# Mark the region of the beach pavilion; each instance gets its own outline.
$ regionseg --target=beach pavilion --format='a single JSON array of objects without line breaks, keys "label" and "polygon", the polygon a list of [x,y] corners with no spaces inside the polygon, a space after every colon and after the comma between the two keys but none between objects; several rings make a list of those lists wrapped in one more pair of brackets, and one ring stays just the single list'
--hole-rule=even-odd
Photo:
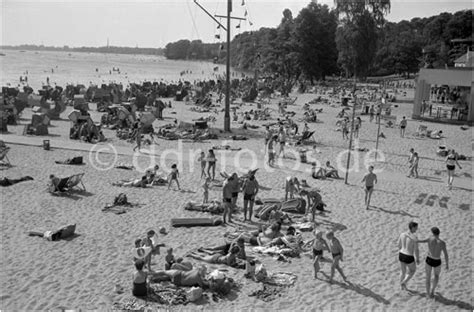
[{"label": "beach pavilion", "polygon": [[459,67],[444,69],[438,69],[422,68],[419,73],[417,80],[412,117],[415,119],[420,119],[433,121],[458,123],[461,122],[472,124],[474,120],[473,100],[474,98],[474,80],[472,67],[468,66]]}]

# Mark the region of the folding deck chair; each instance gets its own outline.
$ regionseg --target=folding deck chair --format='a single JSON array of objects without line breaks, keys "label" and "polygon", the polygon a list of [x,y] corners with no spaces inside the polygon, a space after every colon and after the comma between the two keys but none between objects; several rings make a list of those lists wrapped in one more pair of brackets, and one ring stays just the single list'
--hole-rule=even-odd
[{"label": "folding deck chair", "polygon": [[3,166],[11,167],[11,164],[9,160],[7,155],[10,148],[5,145],[4,141],[0,141],[0,165]]},{"label": "folding deck chair", "polygon": [[[86,189],[82,181],[82,179],[84,175],[84,173],[79,173],[81,174],[76,174],[69,177],[60,179],[60,180],[57,185],[50,185],[49,191],[53,194],[62,194],[67,193],[71,191],[76,187],[80,190],[82,191],[86,191]],[[79,185],[80,183],[82,187],[82,190]]]}]

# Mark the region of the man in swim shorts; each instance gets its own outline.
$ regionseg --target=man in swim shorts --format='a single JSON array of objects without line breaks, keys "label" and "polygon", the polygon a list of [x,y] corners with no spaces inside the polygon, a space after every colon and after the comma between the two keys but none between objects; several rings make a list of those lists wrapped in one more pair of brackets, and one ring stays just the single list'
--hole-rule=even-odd
[{"label": "man in swim shorts", "polygon": [[374,184],[378,183],[377,182],[377,178],[376,174],[373,173],[374,168],[373,166],[369,166],[368,171],[369,171],[364,177],[362,181],[363,182],[365,182],[365,202],[367,211],[369,209],[371,197],[374,189]]},{"label": "man in swim shorts", "polygon": [[[401,234],[398,240],[399,256],[399,260],[401,267],[400,284],[402,289],[406,291],[406,286],[407,282],[411,279],[416,271],[416,264],[419,264],[419,260],[418,239],[415,233],[418,228],[418,223],[411,221],[408,226],[410,230]],[[408,275],[407,272],[407,267],[408,269]]]},{"label": "man in swim shorts", "polygon": [[[446,266],[446,270],[450,269],[448,263],[449,260],[445,242],[439,238],[440,230],[436,227],[432,227],[431,231],[433,235],[427,240],[428,246],[428,254],[426,258],[425,270],[426,272],[426,286],[427,296],[434,297],[435,289],[437,287],[441,270],[441,261],[440,257],[442,251],[445,259]],[[432,287],[430,291],[431,281],[431,273],[432,269],[434,272],[434,277]]]}]

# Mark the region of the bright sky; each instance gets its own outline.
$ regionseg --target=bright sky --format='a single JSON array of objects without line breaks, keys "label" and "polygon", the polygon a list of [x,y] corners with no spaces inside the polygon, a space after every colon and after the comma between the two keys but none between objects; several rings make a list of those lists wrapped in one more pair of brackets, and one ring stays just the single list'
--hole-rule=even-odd
[{"label": "bright sky", "polygon": [[[0,30],[0,40],[3,45],[36,44],[59,46],[67,45],[71,47],[86,46],[105,46],[108,38],[111,46],[163,47],[169,42],[181,39],[199,39],[205,42],[216,42],[215,35],[219,33],[214,22],[191,0],[62,0],[0,0],[1,25]],[[246,22],[242,22],[240,29],[236,28],[238,22],[234,20],[231,30],[232,37],[240,31],[256,30],[262,27],[275,27],[279,24],[284,9],[289,7],[295,18],[299,11],[308,4],[311,0],[245,0],[245,6],[241,6],[243,0],[233,0],[233,16],[244,17],[246,9],[253,26]],[[392,0],[392,8],[387,20],[392,21],[409,20],[414,17],[426,17],[445,12],[453,12],[473,8],[472,0]],[[212,14],[226,15],[226,0],[198,0]],[[318,0],[318,3],[333,5],[333,0]],[[221,38],[225,41],[225,33],[221,30]]]}]

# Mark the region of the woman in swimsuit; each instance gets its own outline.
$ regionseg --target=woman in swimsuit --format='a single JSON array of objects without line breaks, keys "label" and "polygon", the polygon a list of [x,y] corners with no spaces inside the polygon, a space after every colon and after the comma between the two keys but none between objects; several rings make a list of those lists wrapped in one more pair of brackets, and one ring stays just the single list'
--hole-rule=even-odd
[{"label": "woman in swimsuit", "polygon": [[315,231],[315,239],[313,243],[313,257],[314,277],[317,278],[317,273],[318,273],[320,269],[319,262],[322,258],[323,256],[323,251],[324,249],[329,250],[331,250],[330,249],[327,243],[323,238],[323,232],[319,231]]},{"label": "woman in swimsuit", "polygon": [[147,273],[143,271],[143,267],[145,263],[143,260],[144,259],[140,259],[135,262],[135,266],[137,270],[133,275],[133,285],[132,294],[135,296],[142,297],[147,296],[148,291],[147,280]]},{"label": "woman in swimsuit", "polygon": [[346,276],[344,274],[342,269],[339,265],[339,261],[343,261],[343,248],[339,240],[335,237],[333,232],[331,231],[326,234],[326,236],[328,240],[329,249],[332,254],[333,260],[331,268],[331,273],[329,282],[331,283],[332,282],[335,271],[336,270],[338,271],[344,280],[346,280]]},{"label": "woman in swimsuit", "polygon": [[212,172],[212,180],[215,180],[215,176],[216,160],[217,162],[216,157],[213,150],[209,150],[207,157],[208,166],[207,173],[208,177],[211,177],[211,170]]},{"label": "woman in swimsuit", "polygon": [[457,155],[455,151],[456,150],[450,150],[446,159],[446,165],[448,173],[448,181],[447,185],[451,190],[454,177],[454,173],[456,165],[461,169],[462,169],[457,160]]},{"label": "woman in swimsuit", "polygon": [[220,254],[205,256],[201,256],[197,254],[193,253],[189,254],[188,256],[198,260],[213,264],[225,264],[229,266],[235,266],[237,263],[237,255],[240,251],[240,247],[236,245],[232,246],[228,254],[224,256],[220,255]]}]

